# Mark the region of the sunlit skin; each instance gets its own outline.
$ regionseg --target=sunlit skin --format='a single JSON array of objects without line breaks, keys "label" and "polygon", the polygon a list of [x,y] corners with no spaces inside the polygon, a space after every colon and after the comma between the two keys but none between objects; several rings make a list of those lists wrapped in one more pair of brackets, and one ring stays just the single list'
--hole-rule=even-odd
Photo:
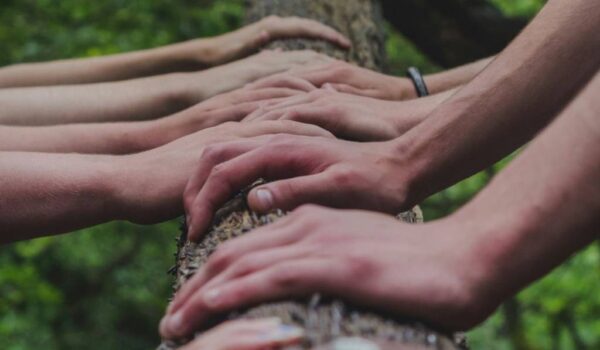
[{"label": "sunlit skin", "polygon": [[415,317],[447,330],[465,330],[477,325],[490,315],[500,303],[538,278],[599,237],[600,218],[597,214],[600,209],[600,123],[599,112],[600,73],[569,107],[472,201],[447,218],[420,225],[402,224],[392,216],[364,211],[337,210],[311,205],[302,206],[285,218],[221,245],[209,260],[177,294],[160,326],[161,335],[168,338],[189,334],[202,325],[210,316],[266,301],[310,295],[315,292],[335,295],[359,304],[405,316]]}]

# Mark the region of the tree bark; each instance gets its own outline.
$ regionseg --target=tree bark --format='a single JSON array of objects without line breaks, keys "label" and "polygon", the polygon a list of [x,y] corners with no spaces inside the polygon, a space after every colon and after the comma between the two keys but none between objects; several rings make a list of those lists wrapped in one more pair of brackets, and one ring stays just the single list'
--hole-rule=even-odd
[{"label": "tree bark", "polygon": [[478,59],[495,55],[507,46],[512,39],[523,29],[527,22],[524,18],[507,18],[492,4],[485,0],[432,0],[428,1],[418,0],[382,0],[385,17],[390,23],[409,39],[435,63],[443,67],[452,67],[474,61]]},{"label": "tree bark", "polygon": [[[305,328],[306,339],[302,345],[285,348],[289,350],[318,349],[388,350],[395,349],[464,349],[464,338],[431,329],[413,320],[373,312],[332,297],[316,294],[304,299],[273,302],[230,313],[214,319],[207,328],[228,319],[245,318],[278,317],[285,323]],[[311,49],[373,69],[381,70],[385,64],[383,22],[378,2],[374,0],[249,0],[247,11],[248,21],[254,21],[268,15],[309,17],[320,21],[339,30],[353,40],[352,50],[344,51],[325,42],[301,39],[283,40],[270,44],[268,48],[295,49]],[[248,210],[246,202],[246,191],[241,192],[216,213],[214,223],[201,243],[186,242],[185,226],[179,243],[176,264],[172,271],[176,273],[175,290],[180,288],[208,258],[220,243],[246,233],[254,228],[273,222],[286,213],[275,211],[267,215],[259,215]],[[398,218],[407,222],[422,222],[420,210],[416,208],[411,211],[400,214]],[[166,341],[158,348],[162,350],[174,349],[191,339],[181,339],[177,341]]]}]

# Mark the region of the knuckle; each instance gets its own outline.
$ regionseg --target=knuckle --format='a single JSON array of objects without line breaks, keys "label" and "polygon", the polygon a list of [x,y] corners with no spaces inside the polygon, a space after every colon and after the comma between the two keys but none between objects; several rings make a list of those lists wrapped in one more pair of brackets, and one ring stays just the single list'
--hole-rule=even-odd
[{"label": "knuckle", "polygon": [[370,258],[360,255],[350,255],[344,260],[344,265],[349,276],[356,278],[363,278],[367,276],[371,276],[374,272],[375,268],[372,258]]},{"label": "knuckle", "polygon": [[191,213],[193,210],[193,205],[196,197],[194,193],[185,193],[183,197],[183,202],[185,210],[189,213]]},{"label": "knuckle", "polygon": [[348,168],[342,168],[344,169],[339,169],[333,172],[332,177],[333,182],[342,187],[347,187],[355,184],[358,177],[357,173],[354,169]]},{"label": "knuckle", "polygon": [[220,152],[220,147],[219,147],[215,145],[208,145],[203,148],[200,155],[200,159],[204,162],[208,161],[209,162],[213,163],[217,161],[218,161]]},{"label": "knuckle", "polygon": [[290,288],[294,289],[295,286],[298,286],[301,281],[299,270],[290,268],[285,268],[285,266],[281,265],[276,269],[275,269],[272,275],[272,279],[274,283],[278,286],[288,289]]},{"label": "knuckle", "polygon": [[207,263],[207,269],[210,271],[214,271],[218,269],[228,265],[233,261],[233,257],[236,256],[235,249],[230,247],[229,245],[224,244],[217,248],[213,253]]}]

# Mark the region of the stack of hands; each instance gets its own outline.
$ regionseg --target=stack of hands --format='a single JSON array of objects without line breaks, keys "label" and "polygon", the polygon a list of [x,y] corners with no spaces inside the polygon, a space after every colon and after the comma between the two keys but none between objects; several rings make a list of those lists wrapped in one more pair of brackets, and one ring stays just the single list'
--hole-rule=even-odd
[{"label": "stack of hands", "polygon": [[[599,8],[577,1],[575,6],[552,2],[499,57],[424,77],[432,96],[417,99],[411,80],[384,75],[308,51],[283,52],[266,51],[234,62],[272,39],[297,36],[323,39],[346,49],[350,41],[331,28],[306,19],[272,17],[226,35],[143,52],[68,63],[88,74],[34,75],[50,67],[59,71],[65,62],[5,68],[0,75],[0,96],[7,108],[0,112],[0,173],[5,181],[0,184],[0,224],[5,242],[64,232],[114,219],[151,224],[187,213],[190,240],[200,240],[218,207],[258,177],[271,181],[249,192],[248,201],[253,210],[264,213],[276,208],[292,210],[289,217],[222,245],[203,268],[178,292],[159,328],[163,337],[192,335],[211,315],[264,301],[322,292],[375,308],[415,317],[449,330],[467,329],[483,321],[501,302],[595,239],[599,222],[593,213],[600,209],[599,165],[600,123],[589,113],[599,107],[594,95],[600,90],[597,61],[600,45],[590,29],[600,21],[563,21],[549,26],[555,19],[582,16],[600,18]],[[525,151],[469,204],[447,218],[421,225],[402,224],[389,215],[407,209],[430,195],[486,167],[535,137]],[[226,323],[188,345],[186,349],[252,349],[273,347],[298,341],[303,334],[273,319]],[[576,75],[562,69],[569,57],[562,52],[586,52]],[[123,67],[141,57],[155,64],[141,67],[137,77]],[[110,82],[93,81],[94,73],[109,71]],[[528,45],[551,38],[561,45]],[[182,67],[207,70],[174,74]],[[583,200],[587,210],[577,210]]]}]

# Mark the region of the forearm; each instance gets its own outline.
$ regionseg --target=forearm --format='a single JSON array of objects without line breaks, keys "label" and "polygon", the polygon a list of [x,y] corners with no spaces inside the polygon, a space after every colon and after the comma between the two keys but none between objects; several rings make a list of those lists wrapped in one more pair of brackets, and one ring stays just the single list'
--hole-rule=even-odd
[{"label": "forearm", "polygon": [[100,154],[130,154],[157,147],[171,140],[171,129],[158,130],[153,122],[123,122],[117,123],[69,124],[64,125],[27,127],[15,126],[0,126],[0,151],[29,152],[63,153]]},{"label": "forearm", "polygon": [[60,60],[50,62],[21,64],[7,67],[0,69],[0,88],[81,84],[124,80],[174,72],[197,70],[208,65],[196,57],[210,57],[214,50],[208,40],[197,39],[193,41],[157,48],[121,54],[90,58]]},{"label": "forearm", "polygon": [[543,275],[565,260],[572,254],[600,236],[600,187],[597,182],[600,177],[599,151],[600,147],[600,120],[597,115],[600,108],[596,95],[600,92],[600,73],[586,91],[573,103],[534,141],[502,172],[471,202],[447,220],[470,227],[466,232],[478,232],[472,247],[475,254],[473,264],[483,268],[484,284],[488,286],[490,297],[499,301],[509,296]]},{"label": "forearm", "polygon": [[420,98],[401,101],[393,102],[393,107],[389,112],[390,118],[393,120],[397,130],[397,134],[401,135],[424,121],[437,107],[456,93],[459,88],[454,88],[445,91]]},{"label": "forearm", "polygon": [[0,111],[0,124],[9,125],[47,125],[138,120],[146,120],[167,115],[187,107],[193,103],[187,95],[189,90],[187,74],[173,74],[163,76],[139,79],[120,82],[78,85],[25,88],[20,88],[0,90],[0,103],[3,107]]},{"label": "forearm", "polygon": [[112,220],[115,218],[113,198],[114,198],[114,182],[118,180],[110,166],[112,157],[104,156],[69,155],[63,154],[57,155],[33,153],[0,152],[0,194],[0,244],[47,235],[62,233]]},{"label": "forearm", "polygon": [[478,75],[495,57],[490,57],[458,67],[441,72],[427,75],[423,77],[430,93],[433,94],[449,90],[468,83]]},{"label": "forearm", "polygon": [[[600,52],[600,39],[596,32],[598,27],[596,19],[600,17],[600,3],[578,0],[567,5],[559,1],[550,1],[528,28],[497,58],[477,77],[435,110],[426,120],[395,141],[397,152],[406,162],[413,181],[411,188],[413,201],[418,201],[492,164],[525,143],[552,120],[558,112],[589,79],[597,71]],[[566,69],[571,66],[572,52],[578,52],[578,69]],[[581,19],[575,22],[572,18]]]}]

